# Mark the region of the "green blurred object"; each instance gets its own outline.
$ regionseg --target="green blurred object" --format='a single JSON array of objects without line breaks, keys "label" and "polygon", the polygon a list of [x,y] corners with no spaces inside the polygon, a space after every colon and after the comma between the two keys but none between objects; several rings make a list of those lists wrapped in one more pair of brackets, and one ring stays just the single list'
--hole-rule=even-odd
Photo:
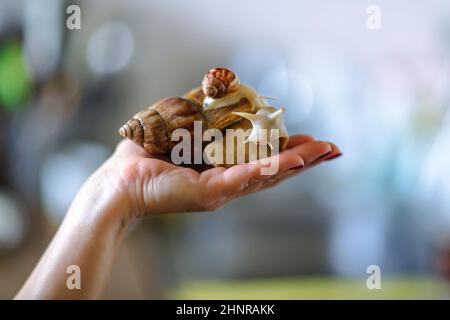
[{"label": "green blurred object", "polygon": [[10,111],[17,110],[30,94],[32,83],[23,54],[22,47],[18,41],[12,40],[14,41],[8,41],[0,46],[0,106],[1,106]]},{"label": "green blurred object", "polygon": [[450,299],[450,284],[435,279],[411,276],[382,280],[381,289],[369,290],[366,286],[366,279],[325,278],[317,277],[252,280],[218,281],[200,281],[187,283],[172,291],[169,298],[178,299],[239,299],[339,299]]}]

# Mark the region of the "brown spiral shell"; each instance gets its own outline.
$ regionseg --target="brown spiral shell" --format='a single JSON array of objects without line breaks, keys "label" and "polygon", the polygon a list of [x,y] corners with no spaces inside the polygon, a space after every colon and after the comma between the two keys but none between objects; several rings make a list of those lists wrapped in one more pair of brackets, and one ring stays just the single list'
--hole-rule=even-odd
[{"label": "brown spiral shell", "polygon": [[169,153],[176,143],[171,140],[171,135],[174,130],[181,128],[186,129],[191,133],[193,133],[195,121],[201,121],[203,129],[206,129],[207,123],[201,111],[202,107],[189,100],[177,97],[172,97],[161,100],[150,107],[137,113],[125,124],[119,130],[119,134],[123,137],[130,139],[142,147],[151,154],[164,155]]},{"label": "brown spiral shell", "polygon": [[213,98],[220,98],[224,96],[229,93],[237,91],[239,88],[240,83],[237,77],[234,72],[226,68],[211,68],[205,75],[202,82],[202,90],[205,96]]}]

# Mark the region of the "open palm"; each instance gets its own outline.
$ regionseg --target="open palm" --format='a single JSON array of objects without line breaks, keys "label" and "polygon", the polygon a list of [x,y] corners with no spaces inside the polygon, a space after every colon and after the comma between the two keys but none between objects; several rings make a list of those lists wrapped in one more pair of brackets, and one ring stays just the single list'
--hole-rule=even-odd
[{"label": "open palm", "polygon": [[121,188],[125,193],[131,212],[136,216],[152,213],[187,212],[194,211],[211,211],[238,197],[271,187],[292,176],[302,172],[324,161],[332,159],[341,155],[339,148],[333,143],[315,140],[313,137],[305,135],[297,135],[290,138],[288,148],[275,157],[270,158],[270,161],[278,161],[278,170],[276,174],[270,175],[261,175],[261,169],[267,167],[267,163],[257,162],[237,165],[227,169],[222,167],[213,168],[200,172],[191,168],[181,167],[149,154],[145,150],[128,140],[122,141],[118,146],[111,163],[120,174]]}]

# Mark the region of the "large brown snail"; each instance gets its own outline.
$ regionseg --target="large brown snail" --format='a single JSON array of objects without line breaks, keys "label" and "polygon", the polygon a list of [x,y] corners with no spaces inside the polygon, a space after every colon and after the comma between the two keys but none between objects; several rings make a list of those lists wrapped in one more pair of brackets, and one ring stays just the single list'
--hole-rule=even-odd
[{"label": "large brown snail", "polygon": [[[178,142],[171,139],[172,133],[177,129],[185,129],[193,133],[195,121],[201,122],[202,131],[209,129],[217,129],[227,134],[222,139],[211,142],[205,147],[205,157],[208,163],[217,166],[229,166],[242,162],[235,158],[232,162],[225,163],[211,151],[226,142],[228,129],[247,129],[248,133],[244,142],[233,141],[234,149],[245,153],[245,162],[262,157],[251,153],[251,144],[260,145],[268,145],[270,150],[266,156],[270,156],[273,152],[273,143],[275,138],[280,151],[287,146],[288,136],[283,119],[283,110],[267,106],[267,101],[252,88],[241,83],[233,71],[225,68],[213,68],[206,73],[200,86],[188,92],[182,97],[171,97],[162,100],[136,114],[124,125],[119,130],[119,134],[124,137],[129,138],[150,153],[158,155],[168,155]],[[276,128],[277,133],[275,137],[270,133]],[[229,147],[224,149],[224,154],[231,151]]]}]

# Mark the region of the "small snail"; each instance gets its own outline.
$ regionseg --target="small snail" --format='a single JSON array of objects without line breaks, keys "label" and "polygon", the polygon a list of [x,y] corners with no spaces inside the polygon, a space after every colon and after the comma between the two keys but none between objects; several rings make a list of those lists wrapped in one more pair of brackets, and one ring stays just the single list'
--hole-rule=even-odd
[{"label": "small snail", "polygon": [[[235,148],[247,148],[251,143],[272,146],[275,137],[269,136],[262,136],[259,129],[279,129],[280,149],[284,149],[287,143],[288,137],[282,117],[283,109],[278,110],[272,107],[267,107],[266,101],[252,88],[244,84],[240,84],[239,80],[232,70],[224,68],[213,68],[207,72],[203,78],[202,85],[188,92],[182,97],[173,97],[164,99],[135,115],[124,125],[119,130],[119,134],[123,137],[129,138],[150,153],[160,155],[168,155],[172,149],[178,142],[171,141],[171,136],[175,129],[182,128],[187,129],[192,135],[195,121],[201,121],[203,130],[211,128],[220,130],[242,128],[252,128],[251,133],[243,144],[234,143]],[[221,140],[210,142],[204,150],[211,150],[215,144],[225,143],[227,136]],[[209,157],[211,165],[222,165],[213,157]],[[246,155],[246,162],[255,155],[250,149]]]},{"label": "small snail", "polygon": [[202,90],[205,96],[216,99],[221,98],[230,93],[236,92],[239,88],[240,84],[238,77],[231,70],[224,68],[211,68],[205,75],[202,82]]},{"label": "small snail", "polygon": [[285,110],[284,108],[278,109],[268,106],[259,109],[255,114],[242,112],[234,112],[234,114],[241,116],[250,121],[252,125],[252,130],[249,136],[246,140],[246,142],[250,142],[268,145],[272,148],[272,143],[274,139],[280,139],[281,144],[279,149],[284,149],[286,148],[289,136],[285,127],[284,120],[282,115]]},{"label": "small snail", "polygon": [[[242,129],[246,132],[245,140],[239,140],[234,131],[227,131],[226,135],[222,139],[214,141],[206,146],[204,152],[209,163],[215,166],[222,166],[229,167],[237,164],[246,163],[266,156],[268,157],[275,154],[280,151],[284,150],[287,146],[289,137],[286,130],[282,116],[284,109],[277,109],[273,107],[262,107],[256,114],[235,112],[235,114],[241,115],[244,119],[230,126],[229,129]],[[277,138],[279,150],[273,147]],[[277,135],[273,135],[272,129],[278,129]],[[261,154],[264,150],[265,154]]]}]

